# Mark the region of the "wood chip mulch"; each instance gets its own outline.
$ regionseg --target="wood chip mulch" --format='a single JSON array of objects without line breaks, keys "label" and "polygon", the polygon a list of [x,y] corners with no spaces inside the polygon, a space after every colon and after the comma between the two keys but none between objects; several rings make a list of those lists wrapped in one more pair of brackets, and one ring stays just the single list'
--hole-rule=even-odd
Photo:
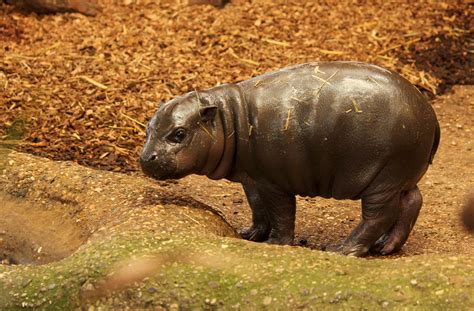
[{"label": "wood chip mulch", "polygon": [[465,1],[393,1],[335,1],[234,0],[221,9],[208,5],[187,5],[186,1],[100,0],[103,11],[93,18],[76,13],[49,15],[25,14],[6,4],[0,4],[0,139],[3,145],[15,145],[16,149],[59,160],[73,160],[83,164],[108,170],[128,171],[137,169],[137,156],[144,141],[144,125],[160,103],[191,90],[208,88],[221,83],[237,82],[287,65],[322,60],[358,60],[378,64],[397,71],[428,93],[439,94],[454,84],[473,84],[473,73],[472,5]]}]

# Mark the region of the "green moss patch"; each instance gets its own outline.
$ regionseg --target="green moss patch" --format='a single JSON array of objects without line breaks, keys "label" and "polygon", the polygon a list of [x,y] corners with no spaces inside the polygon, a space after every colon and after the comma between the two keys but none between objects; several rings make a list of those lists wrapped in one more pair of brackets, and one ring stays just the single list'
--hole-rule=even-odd
[{"label": "green moss patch", "polygon": [[[353,258],[296,247],[283,247],[258,244],[230,238],[212,237],[199,237],[155,234],[151,232],[122,232],[84,245],[73,255],[59,262],[41,266],[0,266],[0,305],[2,309],[32,307],[64,309],[91,305],[121,308],[126,307],[208,308],[223,307],[259,308],[263,307],[282,308],[335,308],[348,307],[352,308],[407,307],[467,309],[473,304],[474,267],[472,258],[423,256],[390,260],[378,259],[372,260]],[[123,274],[123,265],[132,267],[132,275],[127,279],[116,274]],[[149,272],[138,276],[140,280],[136,279],[133,271],[142,271],[144,266],[152,265],[144,270]],[[115,275],[117,284],[108,284]]]}]

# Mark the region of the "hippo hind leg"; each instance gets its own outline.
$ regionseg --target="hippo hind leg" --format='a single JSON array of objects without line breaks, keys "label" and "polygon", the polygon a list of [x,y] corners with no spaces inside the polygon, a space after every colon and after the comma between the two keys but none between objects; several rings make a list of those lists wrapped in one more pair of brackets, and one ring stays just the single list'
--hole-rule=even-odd
[{"label": "hippo hind leg", "polygon": [[339,251],[346,255],[359,256],[365,255],[369,250],[382,235],[389,231],[394,224],[399,214],[400,204],[400,192],[392,192],[388,193],[380,193],[368,195],[362,197],[362,220],[340,247]]},{"label": "hippo hind leg", "polygon": [[401,209],[400,214],[395,224],[390,231],[382,236],[371,249],[371,252],[377,252],[383,255],[385,255],[399,251],[407,240],[418,217],[422,204],[422,196],[419,188],[415,186],[415,188],[402,192],[400,196],[400,205]]}]

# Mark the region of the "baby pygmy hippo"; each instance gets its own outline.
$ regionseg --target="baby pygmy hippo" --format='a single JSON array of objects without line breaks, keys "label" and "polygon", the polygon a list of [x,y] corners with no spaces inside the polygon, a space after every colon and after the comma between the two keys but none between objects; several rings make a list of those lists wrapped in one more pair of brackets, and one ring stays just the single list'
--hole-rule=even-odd
[{"label": "baby pygmy hippo", "polygon": [[361,256],[371,250],[385,255],[399,250],[406,241],[417,219],[422,203],[422,197],[417,185],[432,161],[440,141],[440,128],[433,109],[417,88],[399,75],[377,66],[358,62],[322,62],[304,64],[286,68],[234,84],[221,85],[204,91],[187,93],[162,105],[148,123],[146,143],[140,156],[141,165],[145,174],[159,180],[180,178],[190,174],[205,175],[212,179],[225,178],[242,184],[252,211],[252,226],[241,233],[245,239],[278,244],[291,244],[294,238],[295,218],[295,195],[341,199],[361,200],[363,218],[338,249],[342,254]]}]

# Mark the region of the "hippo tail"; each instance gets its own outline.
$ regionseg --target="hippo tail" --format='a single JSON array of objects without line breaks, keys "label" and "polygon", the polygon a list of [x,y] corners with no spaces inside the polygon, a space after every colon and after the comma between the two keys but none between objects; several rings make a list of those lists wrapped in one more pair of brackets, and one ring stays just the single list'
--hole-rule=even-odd
[{"label": "hippo tail", "polygon": [[433,160],[439,146],[440,140],[440,134],[441,136],[439,123],[440,122],[436,121],[435,134],[434,140],[430,156],[429,163],[430,164],[432,164]]}]

